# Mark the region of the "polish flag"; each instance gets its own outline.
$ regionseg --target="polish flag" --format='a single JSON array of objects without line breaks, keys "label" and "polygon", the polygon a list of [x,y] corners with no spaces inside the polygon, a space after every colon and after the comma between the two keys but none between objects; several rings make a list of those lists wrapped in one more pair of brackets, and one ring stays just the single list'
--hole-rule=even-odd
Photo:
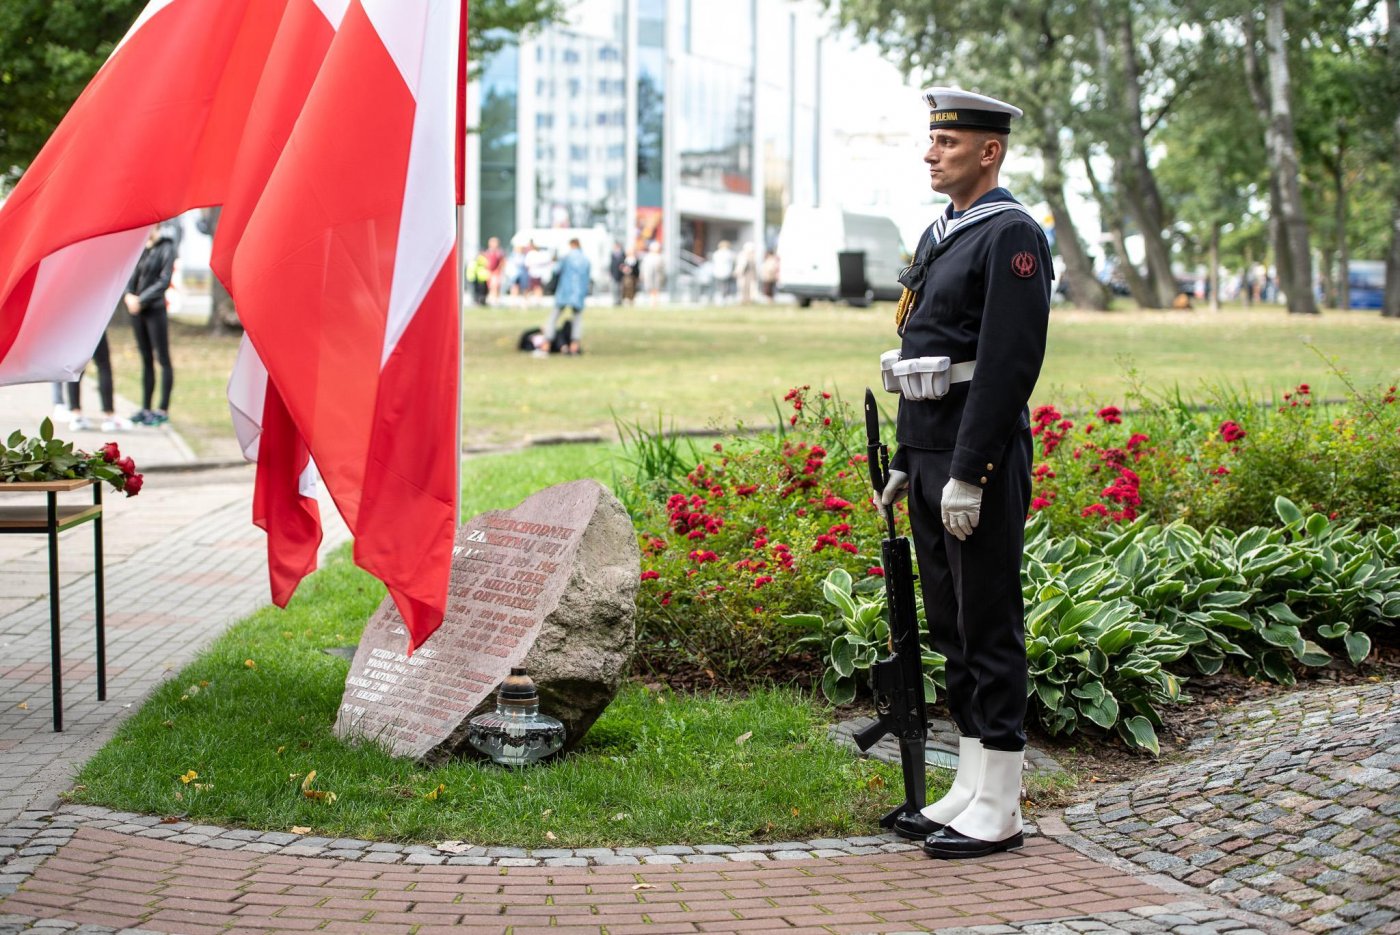
[{"label": "polish flag", "polygon": [[254,515],[269,532],[274,597],[284,600],[313,563],[320,522],[304,496],[312,458],[355,537],[355,561],[385,581],[408,626],[412,649],[441,623],[457,513],[459,296],[452,211],[459,0],[152,0],[0,210],[0,383],[73,379],[90,357],[139,254],[148,226],[198,206],[224,205],[214,260],[245,321],[249,343],[238,400],[260,468]]},{"label": "polish flag", "polygon": [[152,0],[23,175],[0,213],[0,384],[75,379],[90,358],[120,298],[151,227],[194,207],[222,204],[262,70],[288,0]]},{"label": "polish flag", "polygon": [[[458,508],[459,291],[453,214],[459,0],[354,0],[347,9],[283,149],[267,177],[233,254],[231,284],[249,339],[355,539],[355,561],[387,584],[416,647],[442,622]],[[279,480],[280,497],[288,490],[286,472]],[[267,436],[260,440],[260,459],[267,453]]]}]

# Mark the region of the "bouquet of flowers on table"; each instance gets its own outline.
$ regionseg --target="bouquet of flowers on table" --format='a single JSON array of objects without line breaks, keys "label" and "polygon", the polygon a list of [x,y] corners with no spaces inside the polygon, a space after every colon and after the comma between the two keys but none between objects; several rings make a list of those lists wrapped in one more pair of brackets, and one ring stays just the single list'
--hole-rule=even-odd
[{"label": "bouquet of flowers on table", "polygon": [[38,436],[29,438],[17,429],[0,447],[0,483],[52,481],[70,479],[93,478],[105,482],[130,497],[138,494],[143,485],[143,478],[130,457],[123,457],[116,442],[109,442],[95,453],[74,449],[73,443],[54,438],[52,421],[46,418],[41,424]]}]

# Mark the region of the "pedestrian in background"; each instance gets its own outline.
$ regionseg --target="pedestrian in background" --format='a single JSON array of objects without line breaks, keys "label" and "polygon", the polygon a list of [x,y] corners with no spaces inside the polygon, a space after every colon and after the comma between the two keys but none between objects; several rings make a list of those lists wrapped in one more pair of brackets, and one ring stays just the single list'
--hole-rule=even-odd
[{"label": "pedestrian in background", "polygon": [[735,276],[738,288],[738,301],[743,305],[749,305],[753,303],[755,296],[755,287],[758,276],[758,260],[756,252],[756,245],[752,242],[746,242],[739,253],[735,265]]},{"label": "pedestrian in background", "polygon": [[633,305],[636,297],[640,267],[640,261],[635,252],[629,249],[626,253],[623,260],[619,266],[622,276],[622,304]]},{"label": "pedestrian in background", "polygon": [[660,242],[651,241],[646,252],[640,262],[640,281],[642,289],[648,294],[651,307],[657,307],[659,299],[659,294],[665,283],[665,261]]},{"label": "pedestrian in background", "polygon": [[729,304],[734,301],[736,282],[736,256],[729,241],[721,239],[710,258],[710,269],[715,290],[716,299],[719,304]]},{"label": "pedestrian in background", "polygon": [[[132,423],[157,426],[167,422],[174,376],[169,344],[169,328],[166,290],[170,287],[176,255],[176,249],[173,231],[167,225],[157,225],[152,228],[122,300],[131,320],[142,363],[142,407],[131,419]],[[157,362],[161,370],[159,405],[153,408]]]},{"label": "pedestrian in background", "polygon": [[[122,431],[133,427],[133,421],[118,416],[115,411],[114,386],[109,345],[105,328],[93,354],[92,362],[96,365],[98,377],[98,389],[102,415],[99,425],[102,432]],[[69,428],[74,431],[90,430],[95,424],[83,414],[81,400],[81,383],[85,369],[78,380],[67,384]]]},{"label": "pedestrian in background", "polygon": [[773,251],[767,251],[760,265],[759,274],[760,288],[768,303],[775,302],[776,284],[778,280],[780,268],[778,255]]},{"label": "pedestrian in background", "polygon": [[506,256],[500,245],[500,238],[492,236],[488,240],[488,244],[485,254],[488,275],[487,279],[488,287],[487,301],[494,303],[500,298],[506,265]]},{"label": "pedestrian in background", "polygon": [[614,305],[619,307],[623,302],[623,278],[624,274],[622,266],[626,256],[620,241],[614,241],[610,255],[609,264],[609,273],[612,284]]},{"label": "pedestrian in background", "polygon": [[551,343],[555,338],[561,316],[566,309],[571,310],[570,325],[570,341],[563,353],[573,355],[581,354],[580,343],[583,331],[582,318],[591,280],[591,264],[581,250],[581,242],[577,238],[569,240],[569,249],[560,260],[555,274],[554,309],[544,331],[544,338]]}]

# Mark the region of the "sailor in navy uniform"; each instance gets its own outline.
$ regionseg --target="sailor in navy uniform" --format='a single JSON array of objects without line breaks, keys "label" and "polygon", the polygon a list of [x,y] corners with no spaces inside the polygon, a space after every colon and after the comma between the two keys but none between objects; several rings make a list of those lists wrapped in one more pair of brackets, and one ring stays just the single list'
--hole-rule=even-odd
[{"label": "sailor in navy uniform", "polygon": [[1044,357],[1052,277],[1050,249],[1038,222],[998,182],[1012,121],[1023,112],[1010,104],[969,92],[935,86],[923,92],[930,112],[928,163],[932,189],[951,197],[951,205],[922,236],[912,264],[900,278],[905,290],[896,318],[902,347],[881,357],[886,389],[899,392],[897,449],[883,503],[907,496],[926,612],[934,649],[946,657],[947,701],[961,735],[959,766],[949,793],[917,814],[901,816],[895,830],[910,839],[923,839],[925,852],[937,858],[977,857],[1022,845],[1020,798],[1027,688],[1021,569],[1024,524],[1030,500],[1032,455],[1027,405]]}]

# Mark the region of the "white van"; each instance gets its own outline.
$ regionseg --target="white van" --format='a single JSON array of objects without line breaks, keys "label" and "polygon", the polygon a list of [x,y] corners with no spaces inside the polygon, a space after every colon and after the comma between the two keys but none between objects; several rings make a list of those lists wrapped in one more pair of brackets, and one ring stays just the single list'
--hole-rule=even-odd
[{"label": "white van", "polygon": [[580,248],[591,264],[590,276],[593,296],[611,294],[611,274],[609,269],[613,239],[604,227],[591,228],[528,228],[516,232],[509,243],[516,249],[530,242],[556,257],[562,257],[569,249],[569,241],[576,238],[580,241]]},{"label": "white van", "polygon": [[[777,244],[779,267],[778,291],[794,295],[803,308],[814,300],[845,300],[854,305],[864,305],[873,300],[897,300],[903,290],[896,279],[909,260],[897,226],[889,217],[855,213],[836,208],[817,208],[792,205],[786,211]],[[864,288],[842,295],[838,254],[858,251],[864,255]]]}]

